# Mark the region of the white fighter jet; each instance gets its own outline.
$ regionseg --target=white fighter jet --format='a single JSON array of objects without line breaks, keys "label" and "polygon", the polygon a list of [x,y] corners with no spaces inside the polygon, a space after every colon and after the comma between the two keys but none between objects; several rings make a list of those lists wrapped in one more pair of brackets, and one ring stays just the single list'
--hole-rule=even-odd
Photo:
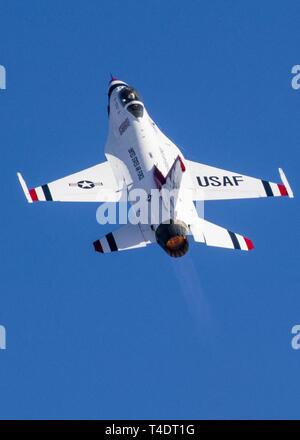
[{"label": "white fighter jet", "polygon": [[200,201],[285,196],[294,197],[291,188],[282,170],[278,169],[283,183],[273,183],[268,181],[213,167],[186,159],[179,149],[158,127],[149,115],[137,91],[126,83],[112,77],[108,90],[108,103],[109,125],[108,136],[105,148],[106,161],[86,169],[32,189],[28,189],[22,175],[18,173],[19,180],[29,203],[40,201],[83,202],[118,202],[125,191],[131,203],[131,195],[135,189],[142,189],[147,195],[148,207],[153,208],[152,191],[158,191],[160,204],[165,205],[163,193],[174,189],[176,194],[171,205],[169,218],[155,217],[157,221],[130,223],[122,226],[94,242],[94,247],[97,252],[106,253],[143,247],[156,242],[172,257],[183,256],[189,249],[188,237],[193,236],[194,240],[207,245],[248,251],[254,248],[250,239],[208,221],[198,215],[194,201]]}]

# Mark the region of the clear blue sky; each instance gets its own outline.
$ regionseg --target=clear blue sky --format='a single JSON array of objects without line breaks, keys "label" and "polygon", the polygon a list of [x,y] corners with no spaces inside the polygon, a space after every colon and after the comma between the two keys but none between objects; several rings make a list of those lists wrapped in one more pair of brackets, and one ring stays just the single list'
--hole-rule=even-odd
[{"label": "clear blue sky", "polygon": [[[6,1],[0,0],[0,63],[7,68],[7,91],[0,91],[1,207],[0,323],[7,328],[7,350],[0,351],[0,418],[210,418],[299,418],[299,352],[291,350],[291,327],[300,323],[299,258],[299,116],[300,92],[291,88],[291,67],[300,63],[299,46],[300,5],[298,1],[275,2],[247,1],[56,1]],[[295,199],[264,199],[206,203],[206,218],[251,238],[257,247],[250,254],[192,245],[189,255],[180,260],[172,260],[156,246],[135,252],[103,255],[94,254],[92,242],[112,228],[97,225],[95,204],[27,204],[16,178],[16,171],[21,170],[31,186],[39,185],[104,160],[103,148],[107,133],[106,90],[110,72],[138,88],[152,117],[171,139],[179,145],[187,158],[277,182],[279,165],[284,168],[296,195]]]}]

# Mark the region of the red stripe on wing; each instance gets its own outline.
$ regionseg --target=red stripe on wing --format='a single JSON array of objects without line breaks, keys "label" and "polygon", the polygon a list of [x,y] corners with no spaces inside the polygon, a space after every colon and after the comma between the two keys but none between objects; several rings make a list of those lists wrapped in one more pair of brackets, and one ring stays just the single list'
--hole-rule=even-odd
[{"label": "red stripe on wing", "polygon": [[252,241],[249,239],[245,237],[244,238],[245,242],[248,249],[249,250],[250,250],[254,249],[254,245]]},{"label": "red stripe on wing", "polygon": [[286,188],[285,185],[281,184],[277,184],[278,188],[280,192],[281,196],[288,196],[288,193]]},{"label": "red stripe on wing", "polygon": [[33,202],[38,201],[38,197],[35,189],[30,189],[29,192],[31,198]]}]

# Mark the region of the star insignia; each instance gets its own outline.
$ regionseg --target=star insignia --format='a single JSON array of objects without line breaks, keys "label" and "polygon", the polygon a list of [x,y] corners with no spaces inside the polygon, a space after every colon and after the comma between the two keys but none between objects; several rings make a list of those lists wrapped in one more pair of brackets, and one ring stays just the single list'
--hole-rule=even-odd
[{"label": "star insignia", "polygon": [[85,180],[81,181],[80,181],[77,183],[78,187],[82,188],[83,189],[89,189],[94,188],[95,185],[94,182],[89,181]]}]

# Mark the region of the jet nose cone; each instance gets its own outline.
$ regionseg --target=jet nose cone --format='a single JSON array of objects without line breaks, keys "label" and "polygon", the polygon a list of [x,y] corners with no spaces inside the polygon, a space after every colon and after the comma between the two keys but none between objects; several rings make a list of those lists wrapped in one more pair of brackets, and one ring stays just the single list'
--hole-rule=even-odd
[{"label": "jet nose cone", "polygon": [[119,81],[119,79],[111,74],[110,73],[110,78],[111,76],[109,83],[111,83],[115,81]]},{"label": "jet nose cone", "polygon": [[128,84],[121,80],[120,80],[115,77],[111,75],[111,78],[109,82],[108,89],[108,96],[110,97],[111,94],[116,87],[124,85],[125,86]]}]

